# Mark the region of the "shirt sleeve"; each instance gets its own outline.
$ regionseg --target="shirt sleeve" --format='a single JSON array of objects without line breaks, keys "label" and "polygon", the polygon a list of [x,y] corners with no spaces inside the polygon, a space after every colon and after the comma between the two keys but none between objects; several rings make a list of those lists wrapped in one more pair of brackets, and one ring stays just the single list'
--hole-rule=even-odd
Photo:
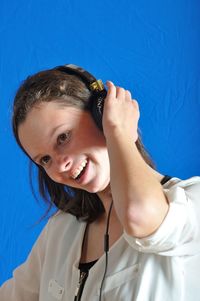
[{"label": "shirt sleeve", "polygon": [[24,263],[14,270],[13,274],[13,278],[6,281],[0,288],[0,300],[3,301],[39,301],[39,296],[40,280],[43,263],[45,255],[45,250],[47,231],[47,227],[46,225],[33,247],[25,263]]},{"label": "shirt sleeve", "polygon": [[168,189],[164,189],[164,192],[169,202],[169,210],[163,222],[157,230],[150,236],[143,238],[139,238],[133,237],[124,232],[124,237],[133,248],[141,252],[159,254],[165,256],[179,256],[192,255],[200,253],[200,177],[194,177],[188,180],[182,181]]}]

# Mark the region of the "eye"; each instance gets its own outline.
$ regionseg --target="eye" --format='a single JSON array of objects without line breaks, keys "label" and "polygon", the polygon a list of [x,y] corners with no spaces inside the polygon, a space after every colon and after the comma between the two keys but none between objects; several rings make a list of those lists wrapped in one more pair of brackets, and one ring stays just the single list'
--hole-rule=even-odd
[{"label": "eye", "polygon": [[48,155],[43,156],[40,160],[40,164],[43,165],[47,165],[50,160],[50,156]]},{"label": "eye", "polygon": [[65,142],[67,141],[65,140],[68,140],[70,135],[68,134],[70,133],[63,133],[59,135],[57,139],[57,144],[59,145]]}]

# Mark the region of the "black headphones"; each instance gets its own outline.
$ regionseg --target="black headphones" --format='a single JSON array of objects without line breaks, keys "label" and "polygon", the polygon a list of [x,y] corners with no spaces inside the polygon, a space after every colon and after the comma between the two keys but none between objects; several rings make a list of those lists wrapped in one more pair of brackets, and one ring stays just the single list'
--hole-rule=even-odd
[{"label": "black headphones", "polygon": [[90,100],[89,107],[90,110],[96,124],[101,131],[103,131],[102,122],[104,100],[106,96],[107,92],[102,81],[101,80],[97,80],[94,76],[82,68],[78,66],[71,64],[69,64],[65,65],[54,68],[54,70],[58,70],[62,72],[64,72],[71,75],[75,75],[79,77],[86,85],[91,92],[92,92],[92,96]]}]

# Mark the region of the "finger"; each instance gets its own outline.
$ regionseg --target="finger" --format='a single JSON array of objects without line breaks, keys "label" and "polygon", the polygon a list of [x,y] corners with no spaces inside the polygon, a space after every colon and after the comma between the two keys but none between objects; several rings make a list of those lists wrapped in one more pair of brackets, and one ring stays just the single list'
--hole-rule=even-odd
[{"label": "finger", "polygon": [[108,88],[107,94],[107,98],[116,98],[116,88],[114,84],[110,81],[107,81],[106,84]]},{"label": "finger", "polygon": [[116,87],[116,97],[119,99],[125,99],[125,92],[124,88],[118,87]]},{"label": "finger", "polygon": [[134,106],[139,114],[140,117],[140,110],[138,102],[134,99],[133,98],[132,102]]},{"label": "finger", "polygon": [[132,99],[131,92],[129,90],[125,90],[125,96],[126,100],[131,100]]},{"label": "finger", "polygon": [[136,99],[132,99],[133,103],[135,106],[135,107],[139,109],[139,105]]}]

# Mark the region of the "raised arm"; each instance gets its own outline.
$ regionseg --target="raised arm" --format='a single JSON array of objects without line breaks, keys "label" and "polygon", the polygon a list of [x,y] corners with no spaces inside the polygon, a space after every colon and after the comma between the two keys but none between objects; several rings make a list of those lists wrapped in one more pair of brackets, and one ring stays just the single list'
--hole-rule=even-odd
[{"label": "raised arm", "polygon": [[164,194],[160,183],[154,174],[152,170],[146,163],[140,154],[135,143],[138,137],[137,128],[138,130],[139,110],[137,101],[132,99],[130,92],[116,86],[112,83],[108,81],[108,93],[105,101],[103,119],[103,127],[108,149],[111,172],[111,190],[116,211],[125,231],[130,235],[137,237],[144,237],[153,233],[160,225],[166,216],[168,209],[168,203]]}]

